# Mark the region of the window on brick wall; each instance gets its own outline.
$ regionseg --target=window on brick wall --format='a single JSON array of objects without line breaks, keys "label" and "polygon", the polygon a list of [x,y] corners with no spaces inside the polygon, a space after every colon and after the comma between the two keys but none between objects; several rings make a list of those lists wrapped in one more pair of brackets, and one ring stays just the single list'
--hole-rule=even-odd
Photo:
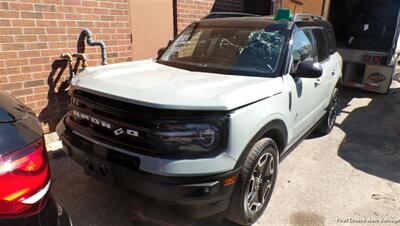
[{"label": "window on brick wall", "polygon": [[271,7],[272,5],[270,0],[245,0],[244,3],[244,12],[249,13],[257,14],[262,15],[267,15],[271,14]]}]

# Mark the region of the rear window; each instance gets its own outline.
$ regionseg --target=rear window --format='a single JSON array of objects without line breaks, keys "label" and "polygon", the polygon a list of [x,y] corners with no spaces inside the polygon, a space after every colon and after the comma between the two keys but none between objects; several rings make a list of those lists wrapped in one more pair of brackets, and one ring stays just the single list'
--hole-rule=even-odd
[{"label": "rear window", "polygon": [[321,62],[325,60],[329,57],[329,47],[328,42],[325,37],[324,33],[322,29],[312,29],[312,31],[314,35],[316,43],[318,59],[319,62]]}]

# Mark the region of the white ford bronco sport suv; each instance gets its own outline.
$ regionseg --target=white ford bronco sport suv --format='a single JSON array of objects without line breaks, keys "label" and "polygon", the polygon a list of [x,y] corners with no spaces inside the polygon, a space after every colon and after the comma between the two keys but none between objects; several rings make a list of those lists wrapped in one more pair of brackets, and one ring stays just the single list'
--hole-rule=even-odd
[{"label": "white ford bronco sport suv", "polygon": [[342,59],[335,49],[334,35],[330,23],[318,17],[309,15],[296,15],[292,19],[282,20],[256,16],[206,19],[192,23],[156,59],[88,68],[72,80],[71,89],[72,101],[69,112],[56,129],[61,136],[65,152],[83,167],[86,173],[107,182],[172,205],[182,213],[195,218],[205,217],[225,211],[227,219],[243,225],[251,224],[259,218],[265,209],[273,191],[280,159],[315,128],[325,134],[331,132],[338,110],[338,85],[341,81]]}]

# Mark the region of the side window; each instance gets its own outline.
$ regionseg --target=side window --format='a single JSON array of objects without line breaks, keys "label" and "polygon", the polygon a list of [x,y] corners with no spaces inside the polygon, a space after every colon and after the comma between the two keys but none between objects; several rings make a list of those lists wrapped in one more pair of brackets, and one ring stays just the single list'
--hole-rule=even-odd
[{"label": "side window", "polygon": [[303,30],[298,31],[295,36],[293,41],[292,54],[293,64],[291,69],[291,73],[296,71],[299,64],[300,63],[307,60],[314,61],[316,60],[314,47],[313,46],[312,36],[310,31],[308,30],[303,29]]},{"label": "side window", "polygon": [[336,52],[336,42],[335,35],[333,31],[334,30],[324,30],[329,44],[329,54],[332,54]]},{"label": "side window", "polygon": [[312,29],[312,31],[314,35],[315,38],[317,51],[318,61],[321,62],[325,60],[329,57],[329,43],[326,39],[326,37],[322,29]]}]

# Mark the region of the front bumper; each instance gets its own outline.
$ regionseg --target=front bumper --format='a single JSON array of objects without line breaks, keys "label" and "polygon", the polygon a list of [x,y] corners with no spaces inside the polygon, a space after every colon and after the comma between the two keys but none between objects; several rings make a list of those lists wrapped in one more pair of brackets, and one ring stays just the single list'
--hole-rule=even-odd
[{"label": "front bumper", "polygon": [[[138,194],[146,196],[166,204],[174,205],[174,210],[180,214],[193,218],[203,218],[223,211],[228,208],[230,197],[235,184],[224,186],[224,180],[233,176],[237,177],[239,169],[232,170],[227,172],[202,176],[167,176],[154,174],[140,170],[138,166],[141,163],[135,163],[132,159],[128,160],[127,155],[119,156],[120,161],[115,161],[115,150],[100,145],[103,154],[99,155],[97,151],[88,150],[93,146],[88,146],[76,145],[76,142],[70,142],[69,138],[63,133],[61,137],[63,144],[63,149],[72,159],[85,168],[86,173],[88,159],[95,158],[105,162],[109,165],[112,172],[112,180],[106,179],[97,176],[96,177]],[[93,147],[98,149],[100,143],[96,143]],[[71,130],[66,133],[72,133]],[[84,142],[92,142],[88,140]]]}]

